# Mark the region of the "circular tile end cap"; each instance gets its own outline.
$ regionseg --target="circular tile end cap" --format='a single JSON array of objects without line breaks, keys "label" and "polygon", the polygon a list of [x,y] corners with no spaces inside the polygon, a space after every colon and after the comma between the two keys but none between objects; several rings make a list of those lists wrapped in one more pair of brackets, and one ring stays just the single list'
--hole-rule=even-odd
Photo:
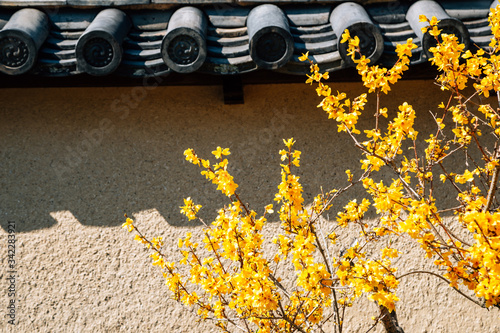
[{"label": "circular tile end cap", "polygon": [[270,26],[259,30],[255,33],[250,41],[250,55],[252,59],[257,65],[259,67],[265,69],[277,69],[285,65],[292,57],[294,49],[294,43],[293,38],[289,32],[279,27]]},{"label": "circular tile end cap", "polygon": [[32,69],[36,61],[37,53],[37,48],[34,41],[32,39],[27,33],[17,30],[2,30],[0,33],[0,72],[10,75],[18,75],[23,74]]},{"label": "circular tile end cap", "polygon": [[205,61],[207,53],[205,39],[201,34],[194,30],[186,27],[182,27],[171,31],[164,37],[161,50],[163,59],[167,66],[176,72],[183,73],[190,73],[199,69]]},{"label": "circular tile end cap", "polygon": [[[360,22],[347,27],[351,37],[357,36],[360,40],[360,50],[362,55],[369,59],[371,63],[375,63],[382,56],[384,49],[383,37],[379,29],[373,24],[364,22]],[[355,66],[355,64],[350,56],[347,56],[348,42],[340,43],[342,37],[338,35],[338,46],[339,52],[343,60],[350,66]]]},{"label": "circular tile end cap", "polygon": [[111,74],[113,72],[118,68],[122,58],[122,51],[121,47],[115,39],[108,33],[104,31],[92,31],[81,36],[76,47],[76,54],[78,70],[85,72],[91,75],[99,76]]},{"label": "circular tile end cap", "polygon": [[[469,49],[470,43],[470,35],[468,30],[465,26],[460,20],[453,18],[448,18],[446,19],[442,19],[438,24],[438,29],[440,29],[442,34],[451,34],[455,35],[458,39],[458,44],[464,44],[464,51]],[[422,38],[422,44],[426,58],[432,58],[433,54],[428,50],[431,48],[436,46],[437,44],[435,37],[426,32]]]}]

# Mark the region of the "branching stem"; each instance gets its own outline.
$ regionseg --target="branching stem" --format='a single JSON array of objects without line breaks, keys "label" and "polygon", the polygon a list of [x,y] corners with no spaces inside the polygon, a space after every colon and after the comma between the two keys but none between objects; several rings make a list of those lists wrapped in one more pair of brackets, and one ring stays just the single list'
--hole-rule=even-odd
[{"label": "branching stem", "polygon": [[[415,274],[429,274],[434,276],[444,281],[448,284],[452,283],[449,280],[438,274],[433,272],[420,270],[416,270],[418,271],[414,271],[406,273],[396,278],[398,280],[404,277]],[[482,308],[485,308],[484,304],[483,304],[478,301],[473,299],[467,295],[465,294],[457,288],[456,287],[452,287],[454,290],[464,297]]]}]

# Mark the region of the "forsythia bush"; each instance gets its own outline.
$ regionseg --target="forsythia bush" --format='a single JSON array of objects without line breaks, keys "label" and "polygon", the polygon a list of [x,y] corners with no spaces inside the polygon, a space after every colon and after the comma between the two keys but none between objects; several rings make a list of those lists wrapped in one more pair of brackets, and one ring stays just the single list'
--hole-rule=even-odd
[{"label": "forsythia bush", "polygon": [[[292,171],[300,166],[301,152],[294,149],[294,139],[284,140],[285,149],[281,150],[281,181],[274,199],[278,208],[266,205],[263,216],[251,209],[239,198],[237,185],[228,170],[229,149],[217,148],[213,153],[216,162],[201,158],[192,148],[185,151],[186,159],[202,169],[201,173],[229,198],[230,203],[219,211],[215,221],[205,225],[202,239],[195,241],[189,232],[178,244],[183,260],[168,263],[161,238],[150,239],[143,235],[129,217],[123,225],[130,231],[136,231],[136,239],[152,250],[153,265],[159,266],[174,298],[187,306],[195,306],[202,319],[213,320],[223,331],[268,332],[321,332],[328,324],[336,332],[342,332],[345,310],[363,294],[379,304],[380,314],[374,322],[382,321],[387,331],[402,332],[395,315],[396,291],[401,278],[420,271],[398,275],[391,262],[401,254],[394,246],[379,246],[381,253],[366,255],[369,243],[389,244],[387,237],[410,236],[437,267],[436,272],[428,272],[448,282],[449,286],[482,307],[500,306],[500,209],[495,196],[500,168],[500,109],[489,104],[474,105],[473,98],[480,94],[487,97],[494,92],[500,101],[500,6],[489,15],[493,37],[488,50],[465,51],[455,36],[441,33],[436,19],[420,18],[429,23],[426,32],[437,38],[431,61],[441,71],[437,81],[441,88],[450,92],[449,101],[439,104],[440,113],[435,115],[436,132],[424,139],[425,149],[419,149],[415,110],[406,102],[400,105],[395,118],[387,122],[388,110],[380,106],[380,94],[387,94],[408,68],[412,49],[416,48],[411,39],[396,48],[398,60],[391,69],[369,65],[369,60],[359,54],[359,37],[352,38],[346,30],[341,41],[349,43],[349,51],[368,93],[352,98],[341,92],[335,93],[322,81],[328,79],[328,73],[321,73],[313,61],[307,83],[317,83],[316,93],[323,98],[319,105],[363,154],[359,176],[346,169],[348,186],[317,195],[306,210],[299,178]],[[327,231],[321,229],[318,220],[331,208],[333,200],[357,184],[366,188],[367,198],[350,201],[337,216],[337,224]],[[274,208],[279,216],[282,232],[274,238],[276,251],[272,256],[264,251],[263,229]],[[377,102],[373,128],[360,132],[358,120],[367,102],[368,94],[373,94]],[[359,227],[359,237],[350,247],[336,248],[337,233],[352,225]],[[444,207],[434,196],[436,185],[447,186],[457,194],[455,207]],[[460,165],[451,171],[446,159],[459,152],[466,153],[473,166]],[[201,206],[186,198],[180,210],[191,220],[196,218]],[[276,274],[277,266],[290,264],[295,272],[292,281],[283,281]],[[458,235],[443,220],[443,212],[455,212],[455,221],[462,230]],[[390,184],[374,180],[374,175],[383,168],[390,169],[394,176]],[[495,136],[494,146],[485,146],[479,138],[485,134]],[[370,208],[376,211],[377,219],[365,220],[365,214]],[[471,96],[465,95],[464,90],[470,83],[475,88]],[[469,153],[475,149],[481,158],[475,160]],[[472,290],[476,297],[468,296],[461,288]],[[307,53],[301,60],[308,60]]]}]

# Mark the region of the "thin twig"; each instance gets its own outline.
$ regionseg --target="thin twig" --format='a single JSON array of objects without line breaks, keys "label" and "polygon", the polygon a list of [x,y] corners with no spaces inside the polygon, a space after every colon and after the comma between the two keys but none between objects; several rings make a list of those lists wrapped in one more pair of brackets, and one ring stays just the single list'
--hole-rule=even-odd
[{"label": "thin twig", "polygon": [[380,321],[381,320],[388,314],[384,314],[384,315],[378,318],[377,318],[376,322],[364,333],[368,333],[369,332],[377,326]]},{"label": "thin twig", "polygon": [[[235,323],[233,320],[229,319],[223,319],[207,317],[205,319],[217,321],[226,321],[230,323],[236,327],[237,328],[244,332],[248,332],[250,331],[246,330],[242,327],[236,324]],[[193,312],[192,312],[193,314],[195,313]]]},{"label": "thin twig", "polygon": [[[327,265],[327,270],[328,270],[331,277],[333,278],[333,272],[328,264],[328,254],[325,254],[325,252],[317,235],[313,226],[311,226],[311,229],[317,241],[318,248],[323,258],[323,259]],[[339,326],[339,333],[343,332],[342,331],[342,320],[341,320],[339,311],[338,307],[336,291],[333,289],[331,289],[332,294],[334,299],[334,309],[336,313],[338,328]],[[327,251],[328,253],[328,248]]]},{"label": "thin twig", "polygon": [[270,279],[277,287],[281,289],[287,298],[290,299],[290,295],[286,289],[284,287],[275,277],[271,272],[269,275],[268,275]]},{"label": "thin twig", "polygon": [[[418,271],[414,271],[406,273],[396,278],[398,280],[404,277],[414,274],[420,274],[420,273],[424,274],[428,274],[432,275],[441,279],[449,284],[451,284],[451,282],[447,279],[440,275],[433,272],[417,270]],[[465,294],[457,288],[455,287],[451,287],[461,295],[469,300],[482,308],[486,308],[485,307],[482,303],[473,299],[467,295]]]},{"label": "thin twig", "polygon": [[[490,208],[496,191],[498,178],[500,170],[500,164],[497,164],[493,172],[492,178],[489,189],[487,197],[487,202],[483,209],[483,212],[487,212]],[[494,156],[493,156],[495,160],[498,159],[500,152],[500,148],[497,144],[497,146],[495,150]]]}]

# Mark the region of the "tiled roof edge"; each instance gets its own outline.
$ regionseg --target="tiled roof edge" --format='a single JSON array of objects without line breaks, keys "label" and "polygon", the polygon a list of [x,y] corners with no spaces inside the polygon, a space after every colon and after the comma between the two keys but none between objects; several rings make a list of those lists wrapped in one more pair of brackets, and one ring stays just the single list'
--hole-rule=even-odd
[{"label": "tiled roof edge", "polygon": [[[0,1],[0,72],[9,75],[21,75],[27,73],[49,76],[68,76],[84,73],[98,76],[119,75],[130,77],[150,77],[167,75],[172,72],[185,73],[195,72],[222,75],[240,74],[260,69],[266,69],[291,74],[303,74],[309,71],[308,65],[297,59],[308,50],[313,61],[317,62],[322,70],[333,72],[353,65],[346,53],[345,44],[340,44],[338,37],[345,28],[361,38],[362,51],[372,62],[391,66],[395,60],[395,45],[411,37],[419,47],[413,53],[411,65],[427,61],[432,40],[421,32],[418,15],[436,16],[441,20],[440,27],[447,32],[455,33],[468,48],[487,48],[492,36],[488,26],[488,14],[498,1],[437,1],[427,0],[400,2],[360,1],[356,2],[334,1],[289,1],[244,1],[221,1],[198,7],[195,2],[169,1],[162,4],[177,4],[172,8],[159,9],[152,7],[122,9],[123,4],[150,4],[141,0],[127,1],[75,1],[81,8],[67,8],[71,1]],[[94,6],[109,3],[106,8],[87,8],[83,5]],[[54,7],[48,9],[40,7],[50,2]],[[6,3],[15,3],[23,6],[13,8]]]}]

